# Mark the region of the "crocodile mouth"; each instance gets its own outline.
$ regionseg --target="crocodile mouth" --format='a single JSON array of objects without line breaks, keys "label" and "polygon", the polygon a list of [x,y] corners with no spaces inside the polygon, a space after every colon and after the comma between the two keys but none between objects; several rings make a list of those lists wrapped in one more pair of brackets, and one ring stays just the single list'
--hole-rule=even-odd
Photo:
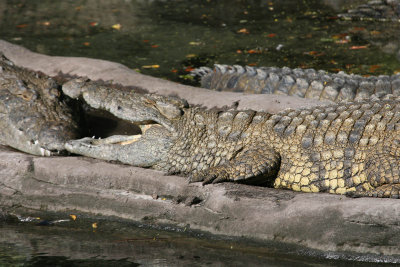
[{"label": "crocodile mouth", "polygon": [[86,127],[84,136],[91,136],[93,141],[90,143],[93,145],[100,145],[109,144],[122,145],[122,146],[131,144],[140,140],[141,137],[145,134],[147,130],[153,127],[165,127],[162,125],[153,121],[146,121],[133,123],[119,118],[109,112],[102,110],[91,110],[85,113],[85,121]]},{"label": "crocodile mouth", "polygon": [[[126,164],[144,167],[149,167],[161,161],[167,152],[174,139],[174,134],[166,126],[161,123],[152,121],[128,122],[118,119],[110,123],[110,118],[106,118],[109,123],[101,123],[97,120],[91,121],[103,126],[102,131],[98,132],[91,130],[93,134],[88,137],[76,140],[71,140],[65,143],[65,149],[71,153],[104,160],[117,161]],[[105,125],[111,126],[109,124],[115,125],[109,129],[105,130]]]},{"label": "crocodile mouth", "polygon": [[96,138],[97,137],[93,136],[92,139],[91,145],[95,146],[98,145],[120,145],[122,146],[129,145],[135,142],[138,142],[146,132],[146,131],[152,127],[158,127],[162,125],[160,125],[156,123],[153,124],[134,125],[139,127],[141,131],[141,133],[131,135],[117,134],[112,135],[104,138],[100,137]]}]

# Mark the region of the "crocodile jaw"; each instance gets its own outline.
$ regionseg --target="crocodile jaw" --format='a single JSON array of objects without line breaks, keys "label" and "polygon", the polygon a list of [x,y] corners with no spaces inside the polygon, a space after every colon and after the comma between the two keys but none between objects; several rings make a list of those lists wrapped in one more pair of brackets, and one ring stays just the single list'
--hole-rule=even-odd
[{"label": "crocodile jaw", "polygon": [[143,167],[152,167],[164,159],[170,147],[173,143],[174,137],[166,128],[161,125],[155,124],[149,125],[142,125],[142,134],[129,136],[123,135],[115,135],[103,139],[85,138],[77,140],[71,140],[65,144],[65,149],[72,153],[105,160],[112,160],[131,165]]},{"label": "crocodile jaw", "polygon": [[[39,156],[51,156],[52,152],[49,150],[44,148],[43,144],[38,140],[29,140],[24,132],[16,128],[12,124],[7,127],[1,127],[2,129],[2,133],[0,137],[0,143],[14,148],[21,151],[31,154]],[[64,146],[60,143],[60,147]],[[0,119],[2,119],[1,115]],[[2,122],[0,125],[2,126]],[[12,142],[9,141],[12,140]]]}]

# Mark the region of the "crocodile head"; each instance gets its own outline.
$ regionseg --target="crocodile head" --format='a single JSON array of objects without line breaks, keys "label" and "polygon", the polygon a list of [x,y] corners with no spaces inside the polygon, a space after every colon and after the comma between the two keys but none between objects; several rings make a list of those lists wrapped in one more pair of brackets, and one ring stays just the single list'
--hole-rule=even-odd
[{"label": "crocodile head", "polygon": [[139,126],[141,130],[141,134],[131,135],[116,135],[101,139],[96,139],[87,137],[79,140],[73,140],[66,143],[65,148],[69,151],[73,153],[106,160],[115,160],[124,163],[137,166],[148,167],[153,166],[163,159],[176,138],[177,124],[184,113],[185,109],[188,105],[186,101],[175,97],[166,97],[158,95],[148,94],[138,94],[126,89],[116,89],[101,85],[98,83],[83,79],[74,79],[64,84],[62,89],[65,94],[73,98],[82,100],[94,109],[106,110],[118,118]]},{"label": "crocodile head", "polygon": [[11,61],[0,54],[0,143],[34,155],[48,156],[61,151],[65,151],[64,146],[66,141],[78,137],[78,127],[72,111],[66,104],[56,82],[47,76],[15,66]]}]

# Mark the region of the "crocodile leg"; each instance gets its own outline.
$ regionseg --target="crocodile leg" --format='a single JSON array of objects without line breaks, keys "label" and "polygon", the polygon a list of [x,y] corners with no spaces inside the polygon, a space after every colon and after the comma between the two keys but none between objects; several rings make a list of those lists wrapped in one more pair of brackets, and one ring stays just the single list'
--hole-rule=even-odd
[{"label": "crocodile leg", "polygon": [[280,157],[278,153],[271,149],[264,149],[260,148],[258,149],[249,149],[239,154],[233,159],[223,164],[204,170],[195,173],[189,177],[189,182],[198,182],[202,181],[205,184],[223,182],[231,181],[255,184],[263,184],[268,182],[268,178],[275,177],[279,169],[280,161]]},{"label": "crocodile leg", "polygon": [[396,199],[400,198],[400,184],[398,183],[396,184],[387,184],[380,186],[377,187],[369,191],[358,191],[350,192],[346,193],[347,196],[352,197],[369,197],[390,198],[396,198]]},{"label": "crocodile leg", "polygon": [[400,151],[396,147],[397,142],[392,141],[392,145],[384,148],[378,155],[373,156],[365,163],[365,176],[361,172],[359,176],[361,181],[365,177],[365,181],[357,186],[355,191],[346,193],[348,196],[355,197],[363,197],[367,196],[385,198],[400,198],[400,164],[398,156]]}]

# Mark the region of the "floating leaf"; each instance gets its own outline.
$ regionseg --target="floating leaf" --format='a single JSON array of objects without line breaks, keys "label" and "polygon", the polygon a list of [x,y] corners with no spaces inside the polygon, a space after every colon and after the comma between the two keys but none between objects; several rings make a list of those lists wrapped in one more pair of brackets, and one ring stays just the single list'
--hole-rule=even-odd
[{"label": "floating leaf", "polygon": [[365,27],[353,27],[353,30],[356,31],[364,31],[365,29]]},{"label": "floating leaf", "polygon": [[239,49],[235,51],[237,52],[235,53],[242,54],[242,50]]},{"label": "floating leaf", "polygon": [[119,24],[115,24],[111,26],[113,29],[120,30],[122,26],[120,25],[122,24],[117,23]]},{"label": "floating leaf", "polygon": [[347,33],[344,33],[340,34],[332,35],[332,38],[335,39],[340,39],[347,38],[348,34]]},{"label": "floating leaf", "polygon": [[353,64],[345,64],[346,69],[349,69],[353,67],[355,65]]},{"label": "floating leaf", "polygon": [[90,22],[89,25],[93,27],[98,26],[98,22]]},{"label": "floating leaf", "polygon": [[185,70],[186,72],[190,72],[194,70],[194,68],[190,66],[186,67]]},{"label": "floating leaf", "polygon": [[333,72],[339,72],[343,70],[339,68],[338,68],[334,68],[330,70]]},{"label": "floating leaf", "polygon": [[52,24],[48,21],[47,21],[40,23],[44,26],[49,26]]},{"label": "floating leaf", "polygon": [[257,49],[251,49],[246,52],[249,54],[260,54],[263,52],[261,50]]},{"label": "floating leaf", "polygon": [[192,80],[193,81],[194,80],[194,76],[190,74],[185,74],[187,75],[179,75],[178,77],[181,79],[188,80]]},{"label": "floating leaf", "polygon": [[250,64],[246,64],[249,66],[257,66],[258,63],[248,63]]},{"label": "floating leaf", "polygon": [[276,35],[275,33],[271,33],[266,36],[270,38],[277,36]]},{"label": "floating leaf", "polygon": [[335,40],[332,38],[321,38],[320,41],[323,42],[332,42]]},{"label": "floating leaf", "polygon": [[365,49],[369,47],[366,45],[362,45],[364,46],[352,46],[348,49],[352,50]]},{"label": "floating leaf", "polygon": [[154,65],[146,65],[142,66],[142,68],[147,69],[152,69],[150,68],[156,69],[160,67],[161,66],[156,64]]},{"label": "floating leaf", "polygon": [[316,57],[324,55],[324,52],[314,51],[307,51],[309,52],[305,52],[302,54],[309,55],[316,56]]},{"label": "floating leaf", "polygon": [[249,31],[245,28],[243,28],[237,31],[239,33],[245,34],[249,34]]},{"label": "floating leaf", "polygon": [[186,58],[193,58],[197,56],[196,54],[190,54],[186,55]]},{"label": "floating leaf", "polygon": [[77,218],[77,216],[72,214],[70,215],[71,219],[75,221]]},{"label": "floating leaf", "polygon": [[143,40],[143,42],[148,43],[150,41],[148,40]]},{"label": "floating leaf", "polygon": [[92,223],[92,227],[93,229],[97,229],[98,227],[97,223]]},{"label": "floating leaf", "polygon": [[369,72],[374,72],[378,69],[381,68],[381,65],[371,65],[369,68]]},{"label": "floating leaf", "polygon": [[15,27],[19,28],[24,28],[28,26],[28,24],[20,24]]},{"label": "floating leaf", "polygon": [[171,72],[176,73],[179,71],[176,69],[172,69]]},{"label": "floating leaf", "polygon": [[90,46],[90,42],[84,42],[83,45],[86,46]]},{"label": "floating leaf", "polygon": [[152,48],[156,48],[160,46],[158,45],[151,45]]},{"label": "floating leaf", "polygon": [[335,41],[335,43],[339,44],[343,44],[351,42],[350,41],[346,39],[341,39],[343,40],[339,40]]},{"label": "floating leaf", "polygon": [[201,42],[197,42],[191,41],[193,42],[189,42],[189,45],[197,46],[201,45]]}]

